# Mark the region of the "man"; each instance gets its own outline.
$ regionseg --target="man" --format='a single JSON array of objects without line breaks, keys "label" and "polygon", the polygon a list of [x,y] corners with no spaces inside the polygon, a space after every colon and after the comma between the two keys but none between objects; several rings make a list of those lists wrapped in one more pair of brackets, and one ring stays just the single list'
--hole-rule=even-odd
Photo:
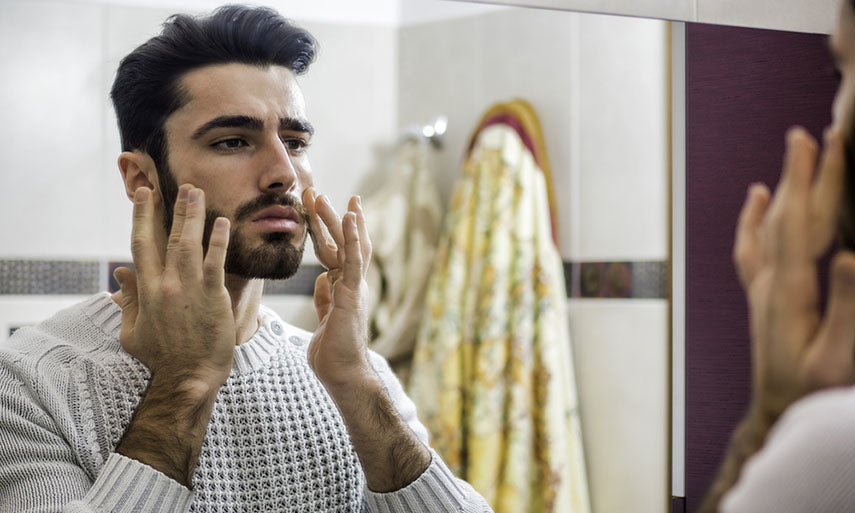
[{"label": "man", "polygon": [[[417,420],[413,406],[383,360],[368,351],[365,272],[372,252],[359,199],[353,197],[342,219],[313,188],[306,150],[313,132],[296,79],[314,59],[315,39],[268,9],[229,6],[201,19],[174,15],[159,34],[122,60],[112,90],[123,146],[118,162],[128,196],[134,202],[132,250],[136,272],[117,270],[121,292],[97,295],[34,327],[20,330],[0,352],[0,511],[489,511],[489,505],[464,482],[456,479],[426,444],[426,430]],[[314,299],[320,325],[313,335],[286,324],[260,304],[263,278],[282,279],[295,273],[308,235],[312,236],[318,258],[329,270],[317,279]]]},{"label": "man", "polygon": [[[855,381],[855,254],[852,250],[855,195],[853,187],[853,112],[855,108],[855,0],[843,0],[838,25],[829,43],[842,79],[833,107],[833,122],[825,135],[825,148],[818,163],[819,145],[801,128],[789,131],[783,174],[773,199],[765,185],[752,185],[739,220],[734,253],[738,274],[748,297],[754,360],[752,400],[747,414],[735,431],[721,470],[698,512],[735,512],[855,512],[855,389],[851,386]],[[833,260],[828,308],[824,317],[819,313],[816,262],[832,242],[839,217],[843,247]]]}]

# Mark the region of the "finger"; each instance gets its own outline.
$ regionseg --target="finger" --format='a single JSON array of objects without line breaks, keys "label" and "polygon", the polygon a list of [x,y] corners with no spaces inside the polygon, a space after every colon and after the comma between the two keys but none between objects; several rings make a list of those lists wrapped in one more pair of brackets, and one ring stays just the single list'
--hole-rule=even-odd
[{"label": "finger", "polygon": [[182,184],[179,188],[178,193],[173,210],[173,217],[166,250],[164,267],[168,269],[173,269],[177,267],[177,262],[180,252],[179,248],[185,220],[187,207],[187,200],[189,192],[194,187],[190,184]]},{"label": "finger", "polygon": [[357,223],[357,227],[359,236],[363,262],[363,273],[366,273],[371,260],[373,249],[368,231],[364,213],[360,197],[356,196],[350,200],[354,203]]},{"label": "finger", "polygon": [[811,247],[814,257],[818,257],[824,253],[833,240],[837,226],[838,215],[843,196],[845,176],[845,162],[843,138],[839,132],[828,130],[825,135],[825,144],[815,184],[811,192]]},{"label": "finger", "polygon": [[171,268],[177,263],[173,261],[177,256],[186,215],[188,193],[194,187],[190,184],[183,184],[179,187],[173,210],[173,215],[171,227],[167,243],[167,247],[165,267]]},{"label": "finger", "polygon": [[185,219],[178,248],[177,264],[182,276],[194,281],[203,279],[203,253],[202,242],[204,234],[205,212],[205,198],[204,191],[199,188],[193,188],[188,193]]},{"label": "finger", "polygon": [[209,292],[214,292],[223,289],[225,285],[224,280],[224,267],[228,248],[230,221],[224,217],[218,217],[214,223],[203,264],[204,272],[204,282],[205,286]]},{"label": "finger", "polygon": [[812,137],[803,128],[795,127],[787,133],[787,150],[782,178],[771,207],[771,229],[774,234],[771,251],[774,259],[784,268],[803,265],[811,261],[812,253],[808,247],[809,237],[809,198],[811,181],[816,162],[817,147]]},{"label": "finger", "polygon": [[769,206],[770,196],[769,189],[763,184],[753,184],[748,191],[748,195],[739,217],[733,255],[739,277],[743,287],[747,291],[763,263],[763,250],[761,243],[759,231]]},{"label": "finger", "polygon": [[847,251],[838,253],[832,263],[828,310],[814,345],[810,349],[808,377],[813,387],[838,385],[851,383],[853,379],[853,357],[855,357],[855,253]]},{"label": "finger", "polygon": [[135,323],[139,304],[136,277],[133,271],[125,267],[119,267],[114,270],[113,275],[120,286],[121,296],[121,301],[120,305],[122,312],[122,323],[127,321],[131,324]]},{"label": "finger", "polygon": [[342,225],[344,240],[344,261],[342,273],[342,282],[349,288],[353,290],[357,290],[363,277],[363,263],[356,217],[356,213],[348,211],[344,217]]},{"label": "finger", "polygon": [[314,304],[318,318],[320,323],[326,316],[329,310],[331,303],[331,295],[330,286],[326,271],[317,277],[315,285],[314,296]]},{"label": "finger", "polygon": [[337,251],[337,247],[334,242],[326,227],[321,221],[316,211],[317,197],[313,188],[310,188],[303,192],[303,204],[307,212],[307,221],[309,225],[309,229],[316,255],[322,265],[328,269],[338,266]]},{"label": "finger", "polygon": [[789,195],[805,191],[809,187],[813,171],[817,149],[816,143],[807,131],[803,127],[795,126],[786,131],[786,144],[783,170],[776,194]]},{"label": "finger", "polygon": [[162,269],[160,257],[156,246],[154,234],[154,217],[152,196],[152,191],[145,187],[139,187],[134,193],[133,221],[131,250],[135,267],[139,275],[141,282],[145,283],[146,278],[150,276],[158,276]]},{"label": "finger", "polygon": [[331,205],[328,197],[325,195],[317,199],[316,204],[316,210],[321,219],[325,224],[337,247],[340,248],[344,246],[344,240],[342,228],[342,220]]}]

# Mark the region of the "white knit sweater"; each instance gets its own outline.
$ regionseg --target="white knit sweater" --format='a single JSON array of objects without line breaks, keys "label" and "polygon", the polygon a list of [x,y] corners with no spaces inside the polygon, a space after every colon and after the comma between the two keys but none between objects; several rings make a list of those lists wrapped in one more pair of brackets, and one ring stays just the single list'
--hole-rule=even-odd
[{"label": "white knit sweater", "polygon": [[[283,322],[272,310],[261,307],[261,328],[250,340],[236,347],[232,373],[218,394],[193,480],[192,491],[146,465],[114,452],[146,389],[150,375],[145,367],[119,347],[121,311],[107,293],[101,293],[33,327],[20,329],[0,350],[0,513],[47,512],[165,511],[234,512],[491,511],[488,505],[468,484],[455,478],[434,452],[431,465],[416,481],[400,491],[382,494],[370,492],[338,410],[307,364],[306,351],[311,334]],[[416,418],[415,408],[382,358],[372,354],[373,362],[402,418],[426,444],[427,431]]]}]

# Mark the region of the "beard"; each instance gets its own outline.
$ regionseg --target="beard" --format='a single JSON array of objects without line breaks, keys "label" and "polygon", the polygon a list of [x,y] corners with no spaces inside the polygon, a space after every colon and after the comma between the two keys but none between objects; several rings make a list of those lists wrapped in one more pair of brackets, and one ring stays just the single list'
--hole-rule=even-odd
[{"label": "beard", "polygon": [[[294,234],[277,232],[263,234],[261,244],[252,248],[239,228],[241,222],[250,220],[253,214],[267,207],[277,205],[288,206],[296,210],[305,227],[306,213],[305,207],[290,195],[270,192],[242,204],[236,209],[234,217],[230,218],[231,226],[224,268],[225,272],[245,279],[287,279],[294,275],[300,266],[308,232],[307,228],[301,241],[294,241]],[[167,235],[171,230],[178,185],[164,158],[164,166],[158,177],[162,184],[160,188],[164,207],[164,223]],[[206,215],[203,239],[203,254],[207,254],[211,234],[216,217],[228,217],[221,210],[206,207]]]}]

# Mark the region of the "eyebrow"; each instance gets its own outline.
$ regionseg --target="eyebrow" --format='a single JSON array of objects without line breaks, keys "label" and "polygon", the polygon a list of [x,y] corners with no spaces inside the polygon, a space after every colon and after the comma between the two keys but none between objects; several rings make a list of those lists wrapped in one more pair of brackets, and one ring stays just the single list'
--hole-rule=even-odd
[{"label": "eyebrow", "polygon": [[[249,116],[241,115],[223,115],[215,118],[205,123],[193,132],[192,139],[196,140],[202,137],[212,130],[219,128],[244,128],[255,131],[261,131],[264,127],[264,123],[261,119]],[[289,118],[280,118],[279,130],[288,130],[306,133],[310,135],[314,135],[314,127],[307,121],[302,119],[287,117]]]}]

